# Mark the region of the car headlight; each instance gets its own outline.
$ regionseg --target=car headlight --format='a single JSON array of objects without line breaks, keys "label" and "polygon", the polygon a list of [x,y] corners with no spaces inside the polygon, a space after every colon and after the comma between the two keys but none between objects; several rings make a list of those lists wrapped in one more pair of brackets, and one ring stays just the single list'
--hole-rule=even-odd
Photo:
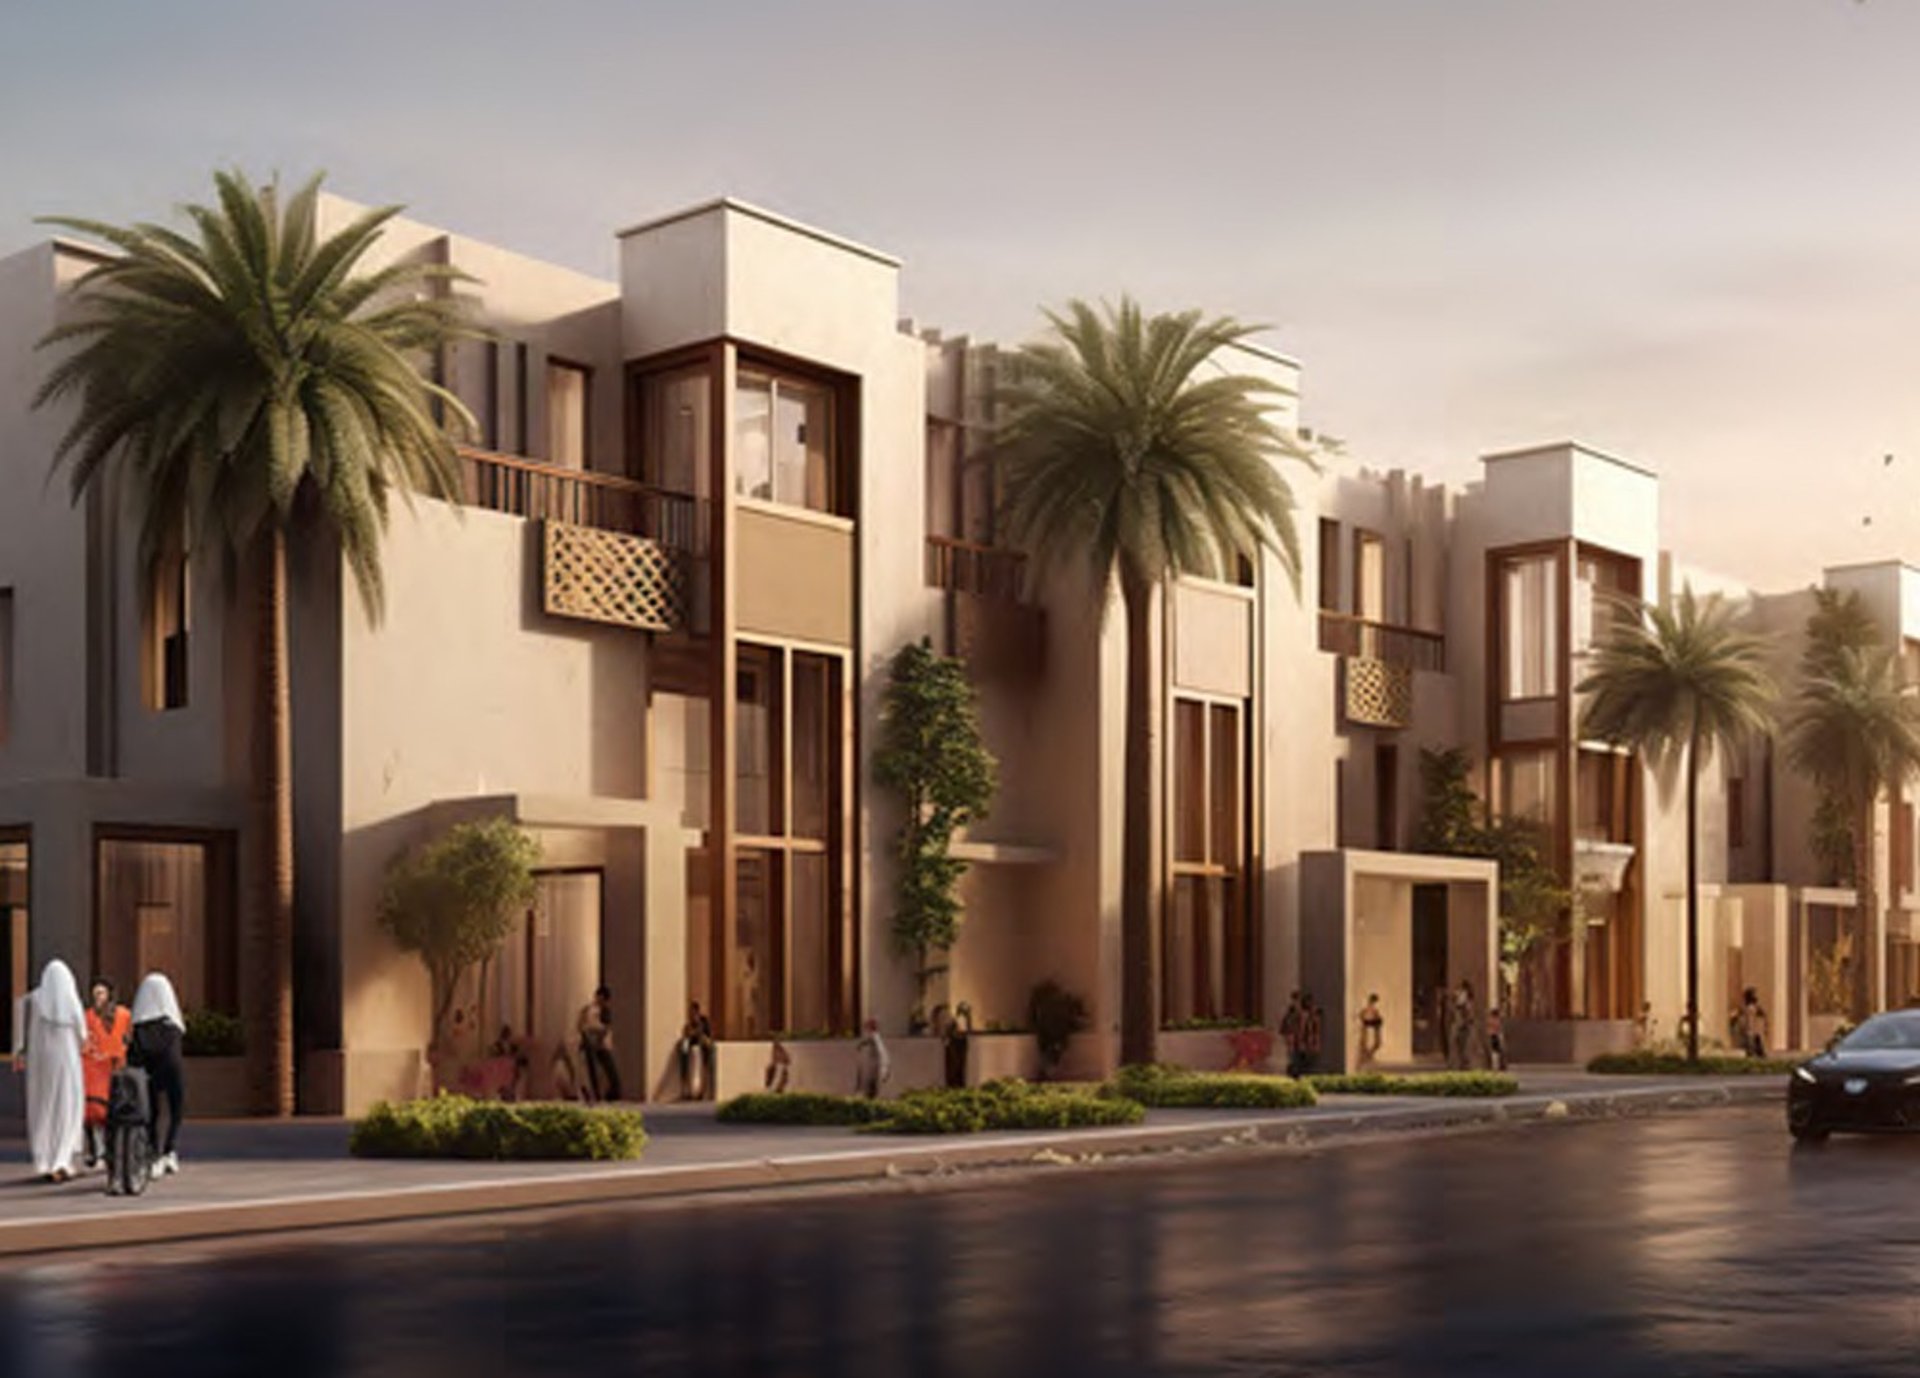
[{"label": "car headlight", "polygon": [[1920,1086],[1920,1072],[1916,1072],[1903,1078],[1903,1084],[1907,1086]]},{"label": "car headlight", "polygon": [[[1817,1084],[1817,1077],[1805,1066],[1799,1066],[1794,1069],[1794,1077],[1810,1084]],[[1909,1085],[1920,1081],[1920,1073],[1909,1079]]]}]

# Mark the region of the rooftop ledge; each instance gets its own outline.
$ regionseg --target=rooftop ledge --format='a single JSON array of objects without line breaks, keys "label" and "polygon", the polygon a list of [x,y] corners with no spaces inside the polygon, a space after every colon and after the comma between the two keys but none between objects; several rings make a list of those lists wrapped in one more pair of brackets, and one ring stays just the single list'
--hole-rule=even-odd
[{"label": "rooftop ledge", "polygon": [[1481,464],[1490,464],[1508,460],[1533,457],[1561,451],[1576,452],[1651,478],[1659,478],[1657,471],[1650,467],[1572,440],[1562,440],[1492,453],[1481,457]]},{"label": "rooftop ledge", "polygon": [[718,210],[727,210],[756,219],[785,230],[805,236],[897,269],[903,260],[857,242],[731,196],[722,196],[641,222],[616,232],[616,238],[626,238]]}]

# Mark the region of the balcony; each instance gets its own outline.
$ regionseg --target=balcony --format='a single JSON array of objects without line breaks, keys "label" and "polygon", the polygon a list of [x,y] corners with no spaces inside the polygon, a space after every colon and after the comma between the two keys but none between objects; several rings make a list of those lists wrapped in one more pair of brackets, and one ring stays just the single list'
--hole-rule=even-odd
[{"label": "balcony", "polygon": [[457,450],[463,501],[468,505],[505,514],[652,539],[671,550],[692,556],[705,553],[705,531],[699,501],[689,494],[671,492],[617,476],[556,466],[517,456],[463,447]]},{"label": "balcony", "polygon": [[652,632],[675,632],[687,626],[691,558],[705,546],[696,500],[617,477],[554,466],[514,456],[464,448],[458,451],[462,497],[468,505],[541,523],[542,607],[549,615]]},{"label": "balcony", "polygon": [[1347,657],[1380,662],[1385,665],[1412,671],[1444,672],[1446,668],[1446,642],[1443,634],[1369,620],[1323,609],[1319,615],[1319,646],[1322,651]]},{"label": "balcony", "polygon": [[1025,577],[1026,557],[1023,552],[931,534],[927,539],[925,579],[929,587],[1009,602],[1022,602]]}]

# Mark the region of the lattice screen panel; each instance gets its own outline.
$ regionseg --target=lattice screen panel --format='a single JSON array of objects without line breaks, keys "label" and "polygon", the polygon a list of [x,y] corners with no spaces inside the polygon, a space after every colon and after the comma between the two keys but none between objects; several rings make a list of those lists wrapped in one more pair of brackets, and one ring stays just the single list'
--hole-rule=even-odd
[{"label": "lattice screen panel", "polygon": [[1413,672],[1409,667],[1358,656],[1343,657],[1345,688],[1345,717],[1350,723],[1396,729],[1407,727],[1411,721],[1413,705]]},{"label": "lattice screen panel", "polygon": [[682,557],[659,542],[627,534],[549,520],[544,523],[544,608],[549,614],[654,631],[673,631],[683,626],[686,618],[687,574]]}]

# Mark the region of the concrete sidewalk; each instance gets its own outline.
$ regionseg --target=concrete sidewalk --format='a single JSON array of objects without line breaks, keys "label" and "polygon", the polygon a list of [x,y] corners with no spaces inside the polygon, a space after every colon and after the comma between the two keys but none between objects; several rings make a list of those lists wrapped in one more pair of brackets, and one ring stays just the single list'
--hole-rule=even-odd
[{"label": "concrete sidewalk", "polygon": [[621,1164],[432,1162],[352,1159],[346,1153],[349,1125],[339,1120],[189,1122],[182,1136],[183,1171],[135,1199],[106,1197],[97,1173],[58,1187],[31,1179],[20,1140],[0,1141],[0,1255],[10,1255],[761,1188],[856,1182],[943,1171],[1261,1143],[1301,1147],[1369,1134],[1418,1133],[1547,1117],[1557,1103],[1572,1117],[1633,1114],[1780,1099],[1781,1078],[1614,1078],[1556,1069],[1523,1072],[1521,1094],[1497,1100],[1391,1097],[1326,1097],[1314,1109],[1287,1111],[1152,1111],[1143,1125],[1123,1128],[923,1138],[866,1135],[835,1128],[733,1127],[715,1123],[710,1104],[648,1108],[649,1144],[641,1161]]}]

